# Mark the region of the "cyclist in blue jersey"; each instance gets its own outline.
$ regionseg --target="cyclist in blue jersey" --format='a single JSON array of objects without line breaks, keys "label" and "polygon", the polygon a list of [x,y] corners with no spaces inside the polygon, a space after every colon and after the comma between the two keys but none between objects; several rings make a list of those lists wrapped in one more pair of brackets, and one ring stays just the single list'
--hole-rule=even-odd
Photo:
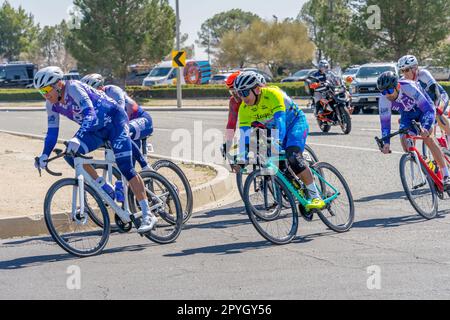
[{"label": "cyclist in blue jersey", "polygon": [[[387,71],[380,75],[378,79],[377,85],[382,94],[379,100],[379,107],[382,135],[385,145],[381,151],[385,154],[390,153],[390,139],[386,138],[391,132],[391,110],[399,111],[401,115],[400,122],[400,129],[410,128],[413,121],[420,122],[422,127],[421,132],[416,132],[411,128],[412,134],[419,134],[424,138],[424,142],[430,150],[444,176],[444,189],[448,190],[450,187],[449,171],[445,163],[444,157],[442,152],[435,141],[431,136],[431,130],[435,121],[435,107],[432,100],[416,82],[408,80],[399,80],[397,75],[391,71]],[[406,143],[402,144],[405,148]],[[406,138],[402,137],[403,141]]]},{"label": "cyclist in blue jersey", "polygon": [[445,90],[434,78],[428,70],[424,69],[419,69],[418,65],[419,65],[417,58],[412,55],[407,55],[398,60],[398,66],[403,74],[404,78],[408,80],[417,81],[430,97],[433,101],[436,107],[437,114],[436,117],[438,124],[446,134],[447,144],[450,145],[450,124],[447,117],[449,102],[449,96]]},{"label": "cyclist in blue jersey", "polygon": [[[132,155],[131,140],[129,136],[128,119],[124,110],[114,101],[104,94],[79,81],[63,81],[63,71],[57,67],[48,67],[38,71],[34,78],[34,85],[46,100],[46,108],[48,116],[48,129],[42,154],[35,165],[43,169],[47,165],[46,161],[56,145],[60,126],[60,114],[81,125],[75,136],[69,141],[66,152],[71,153],[87,154],[97,149],[107,141],[111,143],[118,167],[128,181],[140,205],[143,215],[142,224],[138,231],[142,233],[146,233],[153,229],[157,222],[157,218],[152,214],[146,194],[143,180],[136,172],[132,164]],[[91,166],[85,166],[86,171],[99,183],[106,192],[111,191]]]},{"label": "cyclist in blue jersey", "polygon": [[132,140],[132,146],[133,156],[140,165],[143,170],[147,170],[150,169],[147,161],[140,151],[141,145],[141,139],[151,136],[153,132],[153,122],[152,118],[148,112],[144,111],[142,107],[137,104],[133,99],[129,97],[127,93],[118,86],[110,85],[104,86],[104,78],[99,74],[89,74],[80,80],[98,90],[105,92],[107,96],[111,98],[119,104],[119,106],[125,110],[128,116],[129,120],[130,136]]}]

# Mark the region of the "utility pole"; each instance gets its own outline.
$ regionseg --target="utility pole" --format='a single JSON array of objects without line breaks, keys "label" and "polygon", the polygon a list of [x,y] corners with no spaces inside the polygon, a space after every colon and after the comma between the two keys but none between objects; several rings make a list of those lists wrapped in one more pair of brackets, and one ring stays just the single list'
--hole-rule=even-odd
[{"label": "utility pole", "polygon": [[[180,110],[182,107],[182,90],[181,79],[183,68],[179,67],[178,69],[177,67],[177,106]],[[179,4],[179,0],[176,0],[176,41],[177,51],[180,51],[181,42],[180,39],[180,25]]]}]

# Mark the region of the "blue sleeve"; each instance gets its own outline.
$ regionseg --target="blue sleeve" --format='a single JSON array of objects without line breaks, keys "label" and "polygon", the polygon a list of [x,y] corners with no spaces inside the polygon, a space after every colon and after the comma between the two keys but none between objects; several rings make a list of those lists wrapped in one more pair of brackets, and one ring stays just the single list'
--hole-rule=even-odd
[{"label": "blue sleeve", "polygon": [[251,133],[250,127],[241,127],[240,130],[239,152],[239,155],[244,155],[244,159],[246,160],[248,159],[247,146],[249,146],[250,142],[250,131]]},{"label": "blue sleeve", "polygon": [[83,119],[79,130],[76,135],[79,138],[83,136],[85,132],[94,131],[95,126],[98,124],[98,118],[95,110],[91,100],[88,94],[84,89],[84,88],[76,84],[72,84],[69,88],[68,94],[73,98],[75,103],[79,106],[81,110],[81,114]]},{"label": "blue sleeve", "polygon": [[126,93],[120,88],[116,86],[111,86],[107,88],[106,93],[107,95],[115,101],[116,101],[120,108],[125,109],[126,97]]},{"label": "blue sleeve", "polygon": [[278,129],[278,137],[277,148],[280,153],[282,150],[281,148],[286,136],[286,112],[278,111],[280,112],[275,113],[274,117],[275,123],[275,128]]},{"label": "blue sleeve", "polygon": [[43,154],[50,156],[51,153],[56,145],[59,133],[59,128],[48,128],[48,130],[45,139]]}]

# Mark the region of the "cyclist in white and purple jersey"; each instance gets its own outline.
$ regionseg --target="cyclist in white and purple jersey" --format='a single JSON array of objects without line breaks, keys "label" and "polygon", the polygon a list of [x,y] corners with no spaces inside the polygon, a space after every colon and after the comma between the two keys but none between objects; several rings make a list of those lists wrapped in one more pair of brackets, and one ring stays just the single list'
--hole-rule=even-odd
[{"label": "cyclist in white and purple jersey", "polygon": [[[379,100],[379,107],[382,135],[385,145],[382,151],[385,154],[390,153],[390,139],[386,137],[391,134],[391,111],[394,110],[400,112],[400,129],[411,128],[413,121],[420,122],[422,127],[421,132],[417,132],[413,129],[411,129],[412,134],[420,134],[423,138],[424,143],[427,145],[443,174],[444,178],[444,186],[445,190],[450,189],[450,184],[449,171],[445,163],[444,157],[441,150],[434,139],[430,135],[435,119],[435,107],[431,99],[420,86],[418,83],[408,80],[399,80],[397,75],[391,71],[386,71],[378,79],[377,85],[382,94]],[[403,144],[404,148],[407,145]]]},{"label": "cyclist in white and purple jersey", "polygon": [[[46,106],[48,117],[48,131],[45,139],[44,150],[35,165],[41,168],[46,168],[48,158],[56,145],[60,126],[60,114],[79,124],[80,128],[75,135],[69,142],[66,151],[70,153],[87,154],[97,149],[108,140],[112,145],[118,167],[128,181],[142,209],[143,216],[142,223],[139,233],[146,233],[153,229],[158,219],[152,214],[146,194],[143,180],[136,172],[132,164],[132,153],[131,140],[128,133],[128,118],[123,109],[114,101],[102,93],[79,81],[63,81],[63,71],[57,67],[48,67],[38,71],[34,78],[34,85],[46,100]],[[91,166],[85,166],[86,171],[98,182],[107,193],[111,194],[108,187]],[[67,158],[68,162],[73,166],[73,159]]]},{"label": "cyclist in white and purple jersey", "polygon": [[412,55],[407,55],[398,60],[398,66],[403,74],[405,79],[410,80],[417,81],[430,97],[433,101],[437,112],[437,122],[446,135],[448,145],[450,145],[450,124],[447,115],[449,103],[449,96],[445,90],[434,78],[428,70],[424,69],[419,69],[418,65],[418,61],[416,57]]},{"label": "cyclist in white and purple jersey", "polygon": [[81,81],[100,91],[105,92],[107,96],[111,98],[119,104],[119,106],[125,110],[128,116],[129,121],[130,135],[133,143],[132,147],[133,157],[140,165],[143,170],[150,169],[147,161],[140,150],[141,148],[141,139],[151,136],[153,132],[153,120],[149,113],[143,110],[133,99],[129,97],[127,93],[118,86],[110,85],[104,86],[104,78],[99,74],[88,74]]}]

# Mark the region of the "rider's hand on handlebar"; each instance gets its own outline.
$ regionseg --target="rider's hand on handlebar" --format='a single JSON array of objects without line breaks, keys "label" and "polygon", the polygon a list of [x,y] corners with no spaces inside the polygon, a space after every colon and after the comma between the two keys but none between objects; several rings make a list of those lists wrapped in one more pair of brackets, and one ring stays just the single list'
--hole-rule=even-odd
[{"label": "rider's hand on handlebar", "polygon": [[390,148],[390,144],[384,144],[384,145],[381,151],[382,151],[383,154],[390,154],[391,152]]},{"label": "rider's hand on handlebar", "polygon": [[81,144],[80,140],[77,138],[72,138],[72,139],[68,141],[66,152],[68,154],[76,154],[78,151]]},{"label": "rider's hand on handlebar", "polygon": [[421,128],[421,130],[420,135],[424,138],[428,138],[431,134],[427,129],[423,128]]},{"label": "rider's hand on handlebar", "polygon": [[47,165],[48,156],[44,154],[42,155],[36,159],[35,164],[34,164],[36,169],[44,169],[48,166]]}]

